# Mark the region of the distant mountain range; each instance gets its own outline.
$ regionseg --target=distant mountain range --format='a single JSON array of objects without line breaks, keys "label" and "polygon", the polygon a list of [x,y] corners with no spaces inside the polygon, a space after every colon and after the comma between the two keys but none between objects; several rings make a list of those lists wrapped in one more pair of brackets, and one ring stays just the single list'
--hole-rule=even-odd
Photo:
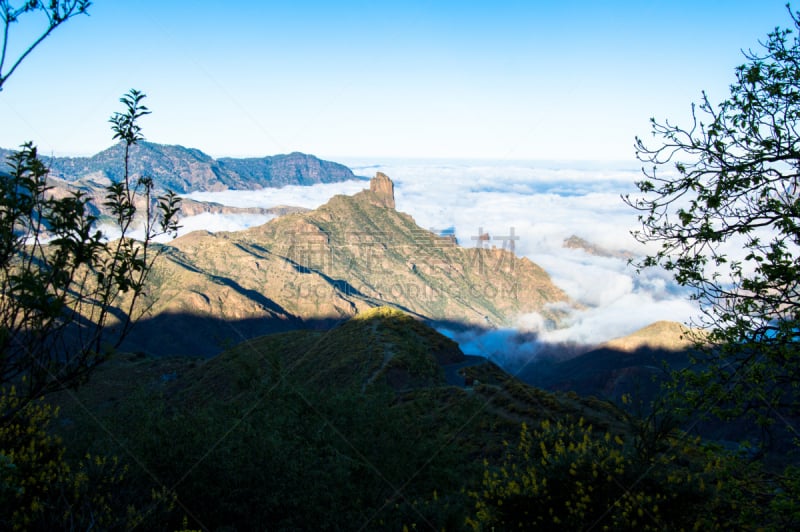
[{"label": "distant mountain range", "polygon": [[634,254],[628,251],[622,250],[609,250],[575,235],[573,235],[563,241],[563,247],[570,249],[576,249],[581,250],[591,255],[600,257],[613,258],[628,260],[635,258]]},{"label": "distant mountain range", "polygon": [[[175,145],[165,145],[141,141],[131,149],[131,170],[136,175],[152,176],[159,190],[171,190],[180,194],[196,191],[249,190],[290,185],[309,185],[345,181],[357,178],[352,171],[343,165],[298,152],[257,158],[225,158],[215,159],[199,150]],[[69,182],[86,181],[101,184],[122,178],[123,145],[118,144],[90,157],[43,157],[44,161],[51,168],[51,177]],[[0,149],[0,161],[5,161],[12,150]]]}]

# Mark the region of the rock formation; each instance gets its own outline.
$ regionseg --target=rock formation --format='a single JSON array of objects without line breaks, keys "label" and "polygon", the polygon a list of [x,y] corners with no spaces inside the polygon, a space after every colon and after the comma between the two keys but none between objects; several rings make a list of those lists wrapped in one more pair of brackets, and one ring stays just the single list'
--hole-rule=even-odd
[{"label": "rock formation", "polygon": [[395,208],[394,189],[394,185],[392,181],[388,176],[381,172],[377,172],[375,177],[370,180],[370,192],[375,196],[374,199],[377,204],[393,209]]}]

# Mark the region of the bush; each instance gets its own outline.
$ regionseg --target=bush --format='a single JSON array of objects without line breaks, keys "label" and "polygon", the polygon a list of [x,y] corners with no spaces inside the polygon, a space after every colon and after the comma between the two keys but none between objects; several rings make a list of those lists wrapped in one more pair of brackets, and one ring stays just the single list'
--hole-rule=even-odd
[{"label": "bush", "polygon": [[[58,410],[40,400],[23,404],[15,388],[0,389],[0,411],[16,411],[12,421],[0,427],[0,528],[4,530],[88,530],[94,528],[104,530],[115,528],[131,529],[144,521],[144,515],[122,497],[127,480],[127,467],[120,464],[118,458],[87,454],[75,464],[70,464],[65,458],[66,450],[60,438],[52,434],[50,425],[58,417]],[[157,506],[169,506],[172,500],[165,490],[153,493],[151,513]]]},{"label": "bush", "polygon": [[473,530],[509,529],[514,528],[632,530],[691,529],[727,529],[745,524],[761,524],[775,520],[776,516],[757,515],[741,488],[746,485],[741,462],[717,449],[701,446],[697,440],[666,439],[665,451],[644,460],[632,445],[620,436],[608,433],[598,434],[580,418],[577,422],[568,420],[555,422],[543,421],[539,430],[532,432],[523,424],[517,446],[508,445],[502,464],[492,465],[487,460],[481,487],[469,493],[474,502],[474,513],[466,521]]}]

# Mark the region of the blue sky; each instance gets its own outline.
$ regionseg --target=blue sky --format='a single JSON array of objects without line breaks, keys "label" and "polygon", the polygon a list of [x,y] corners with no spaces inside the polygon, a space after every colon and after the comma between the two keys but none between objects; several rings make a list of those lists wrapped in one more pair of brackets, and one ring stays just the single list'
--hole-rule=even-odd
[{"label": "blue sky", "polygon": [[[96,0],[88,17],[75,18],[53,34],[10,79],[0,94],[0,147],[12,147],[33,139],[46,154],[92,154],[112,144],[107,118],[120,107],[117,99],[132,86],[145,92],[153,114],[142,121],[147,140],[198,148],[214,156],[256,156],[301,151],[324,157],[418,157],[506,159],[633,160],[633,136],[648,134],[650,116],[686,122],[691,103],[704,88],[716,102],[725,97],[743,48],[755,48],[773,27],[791,23],[782,0],[718,1],[471,1],[331,2]],[[33,27],[23,21],[11,28],[12,45],[30,37]]]}]

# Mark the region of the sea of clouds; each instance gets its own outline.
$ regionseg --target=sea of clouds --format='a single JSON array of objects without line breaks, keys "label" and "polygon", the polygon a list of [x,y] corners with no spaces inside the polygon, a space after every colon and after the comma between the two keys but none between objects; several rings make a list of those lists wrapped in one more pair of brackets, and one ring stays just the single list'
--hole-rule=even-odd
[{"label": "sea of clouds", "polygon": [[[697,308],[664,270],[650,269],[638,274],[625,258],[603,257],[563,246],[564,240],[573,234],[610,251],[625,251],[641,256],[646,250],[629,233],[638,227],[636,212],[622,201],[620,195],[636,193],[634,182],[641,178],[641,171],[635,163],[392,160],[379,162],[350,159],[344,161],[358,176],[371,177],[379,170],[394,180],[397,209],[413,216],[419,226],[439,232],[454,233],[461,246],[477,246],[476,236],[482,232],[494,237],[489,243],[507,248],[510,241],[499,238],[513,234],[515,251],[543,267],[559,287],[584,308],[571,312],[563,327],[550,331],[538,315],[518,316],[516,329],[485,332],[442,331],[458,340],[465,352],[503,359],[506,366],[529,360],[547,344],[595,345],[629,333],[661,319],[685,323],[697,314]],[[293,186],[255,191],[199,192],[186,195],[194,199],[242,207],[291,205],[315,209],[336,194],[354,194],[369,185],[364,180],[307,187]],[[266,222],[267,217],[207,215],[183,219],[184,233],[190,230],[229,231]]]}]

